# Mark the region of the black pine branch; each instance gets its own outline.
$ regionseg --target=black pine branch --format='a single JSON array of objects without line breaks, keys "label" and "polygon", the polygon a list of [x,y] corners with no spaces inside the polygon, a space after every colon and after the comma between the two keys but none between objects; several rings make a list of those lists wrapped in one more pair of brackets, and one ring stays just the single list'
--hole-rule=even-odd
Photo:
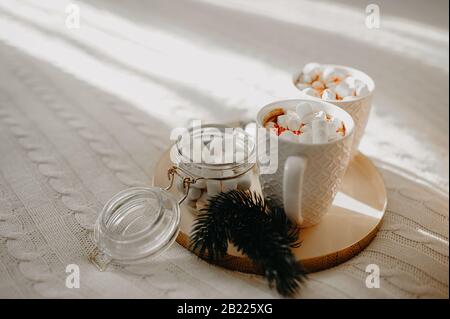
[{"label": "black pine branch", "polygon": [[263,269],[264,275],[271,287],[275,284],[277,291],[281,294],[287,296],[294,294],[306,278],[306,272],[296,261],[291,249],[299,246],[298,233],[298,226],[288,220],[282,208],[268,206],[261,196],[254,192],[237,190],[233,190],[226,193],[221,193],[211,199],[207,208],[202,210],[195,222],[191,234],[191,247],[198,252],[201,257],[216,261],[226,255],[229,241],[236,246],[238,250],[247,256]]}]

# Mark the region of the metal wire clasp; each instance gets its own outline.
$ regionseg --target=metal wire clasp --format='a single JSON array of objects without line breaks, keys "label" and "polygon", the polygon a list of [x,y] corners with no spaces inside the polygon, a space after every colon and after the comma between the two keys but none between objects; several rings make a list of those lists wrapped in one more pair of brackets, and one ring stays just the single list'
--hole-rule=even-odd
[{"label": "metal wire clasp", "polygon": [[98,270],[102,271],[101,272],[105,271],[108,266],[111,262],[112,260],[110,257],[103,253],[96,247],[88,256],[88,260],[96,266]]},{"label": "metal wire clasp", "polygon": [[[169,185],[163,190],[169,190],[173,185],[175,177],[175,175],[179,176],[183,181],[183,187],[185,191],[183,196],[179,199],[178,203],[179,205],[184,202],[184,201],[187,197],[190,189],[191,184],[195,184],[198,180],[204,179],[205,178],[201,177],[196,178],[184,170],[176,166],[172,166],[172,167],[168,169],[168,173]],[[178,172],[181,171],[182,173]]]}]

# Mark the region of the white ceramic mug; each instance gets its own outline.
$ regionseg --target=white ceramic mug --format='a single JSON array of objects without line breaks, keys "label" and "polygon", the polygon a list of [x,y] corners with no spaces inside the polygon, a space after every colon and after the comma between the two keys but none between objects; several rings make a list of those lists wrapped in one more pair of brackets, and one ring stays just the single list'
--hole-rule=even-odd
[{"label": "white ceramic mug", "polygon": [[[328,102],[338,106],[343,109],[351,115],[355,123],[355,131],[353,140],[352,151],[351,150],[352,157],[356,155],[367,124],[372,105],[372,101],[375,89],[375,84],[371,77],[365,73],[361,71],[347,66],[330,64],[323,64],[322,67],[331,67],[343,70],[348,74],[364,82],[368,86],[369,94],[349,100],[333,100]],[[302,72],[293,75],[293,83],[297,88],[296,84]],[[309,96],[301,96],[305,98]]]},{"label": "white ceramic mug", "polygon": [[[263,127],[269,113],[275,109],[294,110],[302,102],[309,102],[314,108],[322,110],[328,114],[342,120],[346,129],[346,135],[338,140],[317,144],[302,143],[278,138],[278,166],[274,174],[262,174],[260,178],[263,196],[270,202],[282,204],[288,217],[303,227],[308,227],[317,224],[329,208],[337,192],[350,159],[350,154],[354,129],[354,122],[351,116],[344,110],[332,104],[316,99],[293,99],[274,102],[264,107],[258,112],[256,120],[258,126]],[[258,144],[266,143],[267,135],[258,134]]]}]

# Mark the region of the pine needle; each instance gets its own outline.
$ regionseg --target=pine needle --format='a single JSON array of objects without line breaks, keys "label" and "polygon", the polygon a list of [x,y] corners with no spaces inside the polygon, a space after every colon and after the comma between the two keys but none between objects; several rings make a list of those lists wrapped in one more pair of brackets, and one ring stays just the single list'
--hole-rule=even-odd
[{"label": "pine needle", "polygon": [[214,260],[222,259],[227,253],[228,243],[232,243],[240,252],[249,257],[252,261],[263,269],[264,277],[268,280],[270,287],[276,286],[277,291],[284,296],[291,296],[297,291],[306,278],[306,272],[297,262],[290,249],[300,246],[298,238],[298,226],[290,221],[286,216],[282,208],[278,207],[270,207],[258,193],[247,191],[233,190],[226,193],[221,193],[211,199],[207,208],[201,211],[194,224],[191,234],[191,248],[196,251],[203,258]]}]

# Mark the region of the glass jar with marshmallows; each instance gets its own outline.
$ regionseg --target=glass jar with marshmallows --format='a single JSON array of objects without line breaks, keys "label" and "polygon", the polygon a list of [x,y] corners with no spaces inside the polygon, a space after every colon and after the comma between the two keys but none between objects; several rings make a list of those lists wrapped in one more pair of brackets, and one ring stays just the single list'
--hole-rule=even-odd
[{"label": "glass jar with marshmallows", "polygon": [[172,169],[173,181],[184,204],[194,212],[198,212],[207,206],[209,199],[222,192],[233,190],[253,190],[257,181],[256,148],[254,138],[241,128],[232,128],[219,125],[208,125],[199,127],[194,127],[178,138],[171,151],[171,159],[175,165]]}]

